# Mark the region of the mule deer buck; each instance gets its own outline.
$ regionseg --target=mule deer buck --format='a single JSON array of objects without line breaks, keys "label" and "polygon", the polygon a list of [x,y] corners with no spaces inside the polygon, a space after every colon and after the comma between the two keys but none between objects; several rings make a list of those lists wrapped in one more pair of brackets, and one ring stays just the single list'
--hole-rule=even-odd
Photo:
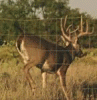
[{"label": "mule deer buck", "polygon": [[[16,26],[20,31],[22,33],[17,39],[16,43],[16,47],[19,53],[22,57],[24,61],[25,65],[24,66],[24,72],[27,79],[32,90],[35,89],[34,82],[34,81],[31,76],[29,72],[30,69],[35,66],[41,69],[43,81],[43,88],[47,87],[46,86],[46,73],[55,73],[59,76],[61,85],[65,96],[67,100],[69,100],[69,98],[66,87],[66,73],[68,68],[73,61],[75,57],[83,57],[84,55],[81,50],[77,41],[78,41],[78,37],[79,38],[82,36],[92,34],[92,32],[88,32],[88,24],[87,22],[86,30],[84,33],[83,28],[82,17],[81,20],[81,25],[77,29],[70,33],[70,26],[64,31],[66,24],[67,17],[65,17],[64,23],[64,27],[63,29],[62,19],[61,22],[61,26],[62,36],[63,42],[65,39],[68,43],[69,44],[65,47],[60,46],[57,44],[55,44],[37,36],[33,35],[34,34],[25,33],[20,27],[16,25]],[[76,34],[72,39],[69,34],[75,33],[79,30],[79,34]],[[79,29],[80,27],[81,29],[80,31]]]}]

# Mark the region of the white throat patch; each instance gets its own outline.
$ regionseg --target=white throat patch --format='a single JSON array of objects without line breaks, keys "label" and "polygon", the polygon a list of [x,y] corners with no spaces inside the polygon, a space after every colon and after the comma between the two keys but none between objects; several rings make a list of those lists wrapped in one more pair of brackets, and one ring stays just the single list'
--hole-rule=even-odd
[{"label": "white throat patch", "polygon": [[24,45],[24,41],[23,39],[20,46],[20,50],[18,49],[17,44],[16,42],[16,46],[19,53],[22,57],[24,60],[24,62],[26,65],[29,59],[29,57],[26,49]]}]

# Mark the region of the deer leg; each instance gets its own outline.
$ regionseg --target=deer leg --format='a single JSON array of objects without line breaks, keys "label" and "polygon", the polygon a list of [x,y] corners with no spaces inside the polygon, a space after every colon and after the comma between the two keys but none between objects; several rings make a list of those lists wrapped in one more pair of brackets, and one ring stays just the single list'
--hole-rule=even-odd
[{"label": "deer leg", "polygon": [[62,66],[57,72],[58,76],[59,74],[60,82],[61,86],[65,96],[67,100],[70,100],[68,94],[66,86],[66,68],[65,70]]},{"label": "deer leg", "polygon": [[25,65],[24,68],[24,72],[27,80],[28,80],[30,87],[32,90],[33,92],[35,89],[35,83],[30,74],[30,72],[29,72],[33,65],[33,63],[31,66],[31,63],[29,63]]},{"label": "deer leg", "polygon": [[46,88],[46,84],[47,82],[46,78],[47,74],[46,72],[42,72],[42,82],[43,88]]}]

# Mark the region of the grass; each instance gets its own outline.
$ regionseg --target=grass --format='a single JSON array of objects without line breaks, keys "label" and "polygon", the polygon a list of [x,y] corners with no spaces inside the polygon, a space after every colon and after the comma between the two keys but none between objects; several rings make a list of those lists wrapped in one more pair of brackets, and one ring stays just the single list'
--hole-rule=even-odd
[{"label": "grass", "polygon": [[[64,96],[60,86],[59,79],[56,75],[52,74],[48,74],[47,77],[48,78],[47,85],[47,89],[45,90],[42,89],[42,84],[41,71],[38,69],[34,67],[31,71],[31,74],[37,86],[34,96],[30,89],[29,85],[26,80],[22,69],[23,67],[23,63],[15,48],[16,47],[8,46],[2,46],[4,47],[0,47],[0,100],[64,100]],[[72,63],[67,72],[67,87],[73,100],[81,100],[84,98],[86,99],[84,100],[89,100],[89,97],[91,100],[95,100],[96,97],[97,99],[97,66],[97,49],[89,49],[83,51],[88,53],[88,55],[82,58],[76,58],[74,62]]]}]

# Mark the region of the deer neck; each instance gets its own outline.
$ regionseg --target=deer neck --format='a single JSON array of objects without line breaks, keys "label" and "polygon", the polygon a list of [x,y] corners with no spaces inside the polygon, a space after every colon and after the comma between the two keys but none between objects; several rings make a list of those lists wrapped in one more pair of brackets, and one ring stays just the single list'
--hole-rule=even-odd
[{"label": "deer neck", "polygon": [[76,56],[76,52],[75,49],[72,44],[70,44],[66,47],[67,51],[72,59],[72,62],[74,60]]}]

